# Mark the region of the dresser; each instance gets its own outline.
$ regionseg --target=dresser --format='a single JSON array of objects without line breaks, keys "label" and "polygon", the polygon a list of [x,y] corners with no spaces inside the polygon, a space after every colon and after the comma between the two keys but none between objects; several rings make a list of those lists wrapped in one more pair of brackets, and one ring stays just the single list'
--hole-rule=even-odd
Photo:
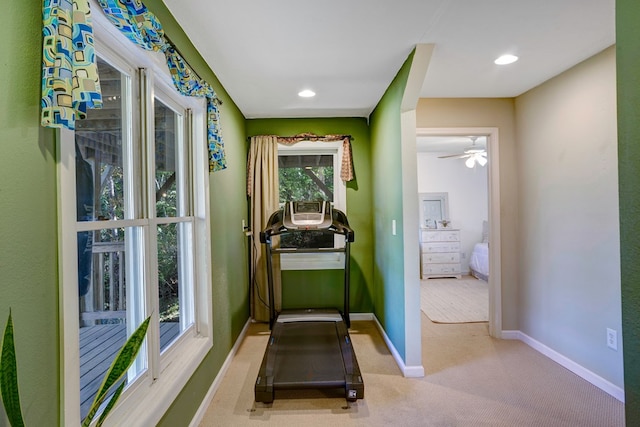
[{"label": "dresser", "polygon": [[420,229],[421,278],[425,279],[439,277],[450,277],[461,278],[460,247],[460,230],[454,229]]}]

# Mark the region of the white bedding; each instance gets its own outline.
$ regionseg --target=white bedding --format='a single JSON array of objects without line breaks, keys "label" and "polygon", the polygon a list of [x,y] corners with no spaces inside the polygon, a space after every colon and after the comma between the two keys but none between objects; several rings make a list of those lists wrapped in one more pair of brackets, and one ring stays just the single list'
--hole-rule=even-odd
[{"label": "white bedding", "polygon": [[471,274],[476,277],[483,280],[488,280],[489,272],[489,264],[488,243],[477,243],[475,245],[470,258],[470,264]]}]

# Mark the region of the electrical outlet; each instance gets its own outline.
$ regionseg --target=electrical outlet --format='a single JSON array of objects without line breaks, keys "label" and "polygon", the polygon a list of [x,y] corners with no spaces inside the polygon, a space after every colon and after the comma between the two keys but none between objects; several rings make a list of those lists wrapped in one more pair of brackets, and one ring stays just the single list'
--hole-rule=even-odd
[{"label": "electrical outlet", "polygon": [[617,350],[617,333],[614,329],[607,328],[607,346],[613,350]]}]

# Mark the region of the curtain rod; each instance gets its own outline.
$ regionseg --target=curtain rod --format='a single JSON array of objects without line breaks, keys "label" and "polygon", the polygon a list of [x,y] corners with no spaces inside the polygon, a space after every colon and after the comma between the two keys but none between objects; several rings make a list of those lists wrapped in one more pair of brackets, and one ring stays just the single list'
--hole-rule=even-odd
[{"label": "curtain rod", "polygon": [[[164,37],[166,40],[181,58],[184,62],[186,65],[199,81],[204,81],[206,84],[206,80],[202,79],[198,73],[195,70],[187,61],[184,56],[178,48],[175,43],[173,43],[166,33],[164,33]],[[219,99],[217,95],[216,95],[215,99],[218,104],[221,105],[223,104],[222,100]]]},{"label": "curtain rod", "polygon": [[[336,140],[347,138],[353,140],[352,136],[348,134],[323,135],[306,135],[302,135],[286,136],[277,136],[277,138],[288,139],[295,139],[300,138],[298,139],[304,140],[323,139],[327,137],[335,137]],[[246,138],[250,141],[253,136],[250,136]],[[256,136],[262,136],[260,135],[253,135]]]}]

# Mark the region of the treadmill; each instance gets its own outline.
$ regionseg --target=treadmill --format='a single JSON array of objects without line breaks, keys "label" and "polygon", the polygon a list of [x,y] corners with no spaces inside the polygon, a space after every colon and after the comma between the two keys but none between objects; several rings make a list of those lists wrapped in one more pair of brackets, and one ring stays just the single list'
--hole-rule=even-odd
[{"label": "treadmill", "polygon": [[[350,326],[349,307],[349,271],[350,243],[354,241],[354,231],[349,227],[346,214],[333,208],[329,202],[287,202],[282,209],[272,214],[265,228],[260,234],[260,240],[266,247],[266,254],[271,334],[255,385],[255,402],[273,403],[276,390],[297,389],[344,389],[346,400],[351,402],[364,398],[364,384],[348,331]],[[317,253],[321,252],[343,252],[345,257],[344,276],[344,306],[342,311],[335,309],[319,309],[285,310],[276,314],[274,303],[272,256],[279,253]],[[332,238],[335,234],[344,235],[345,245],[341,248],[273,247],[272,237],[292,233],[300,233],[328,233]]]}]

